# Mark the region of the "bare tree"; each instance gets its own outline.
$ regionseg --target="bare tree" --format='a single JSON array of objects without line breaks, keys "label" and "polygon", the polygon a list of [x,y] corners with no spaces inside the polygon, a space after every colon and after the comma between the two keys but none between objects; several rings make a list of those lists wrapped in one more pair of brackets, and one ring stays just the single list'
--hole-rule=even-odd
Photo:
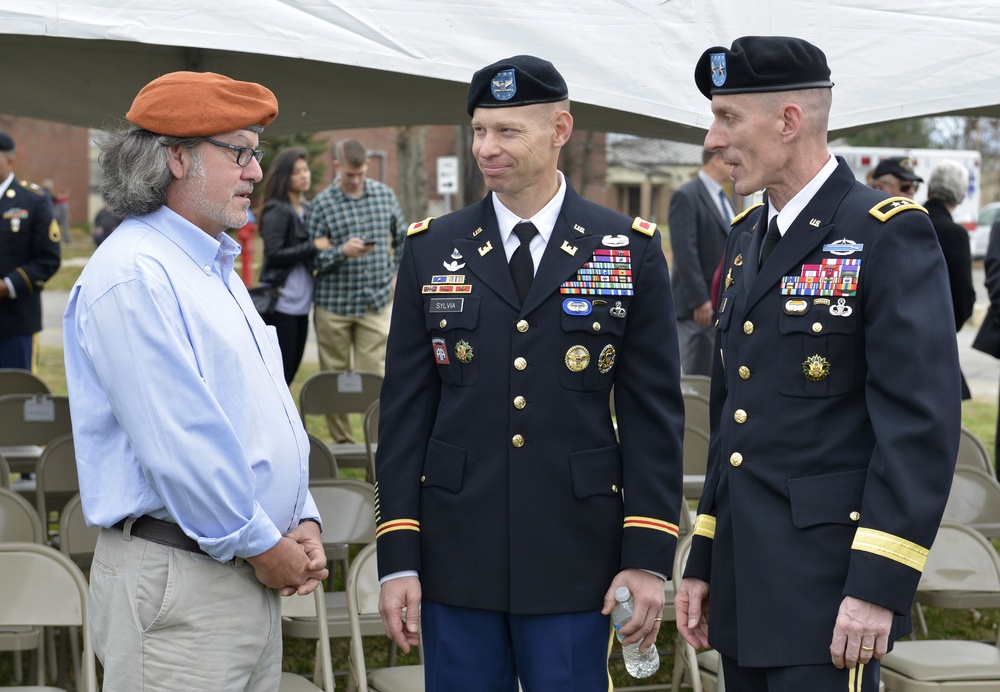
[{"label": "bare tree", "polygon": [[397,193],[404,215],[409,222],[417,221],[426,217],[428,204],[428,179],[425,164],[425,143],[427,130],[427,126],[407,126],[396,128],[397,161],[398,171]]}]

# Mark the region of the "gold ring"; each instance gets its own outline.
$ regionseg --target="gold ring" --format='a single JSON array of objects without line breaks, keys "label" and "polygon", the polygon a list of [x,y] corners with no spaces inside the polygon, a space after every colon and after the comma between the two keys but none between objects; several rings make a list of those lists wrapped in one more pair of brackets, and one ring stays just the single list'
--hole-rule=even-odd
[{"label": "gold ring", "polygon": [[662,621],[662,618],[660,617],[656,617],[655,619],[654,617],[654,622],[658,622]]},{"label": "gold ring", "polygon": [[864,651],[873,651],[874,649],[874,647],[870,647],[862,646],[859,648]]}]

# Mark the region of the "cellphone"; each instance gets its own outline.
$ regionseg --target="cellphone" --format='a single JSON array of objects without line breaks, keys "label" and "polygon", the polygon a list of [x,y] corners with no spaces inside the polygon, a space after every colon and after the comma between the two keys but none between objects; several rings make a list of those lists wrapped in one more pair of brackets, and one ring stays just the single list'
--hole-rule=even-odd
[{"label": "cellphone", "polygon": [[367,239],[363,241],[364,245],[369,246],[376,245],[377,241],[373,239]]}]

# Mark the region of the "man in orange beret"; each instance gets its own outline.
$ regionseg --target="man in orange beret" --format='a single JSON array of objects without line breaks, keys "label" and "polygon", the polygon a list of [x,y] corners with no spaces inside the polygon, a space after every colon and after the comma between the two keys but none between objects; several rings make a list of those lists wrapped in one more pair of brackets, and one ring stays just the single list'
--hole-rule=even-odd
[{"label": "man in orange beret", "polygon": [[95,649],[104,666],[104,690],[276,690],[279,684],[281,657],[280,594],[311,592],[327,573],[317,508],[308,491],[308,440],[287,387],[275,334],[261,320],[233,266],[241,248],[224,231],[246,224],[253,185],[262,178],[258,135],[277,116],[277,101],[268,88],[210,73],[177,72],[155,79],[140,91],[126,117],[130,124],[102,139],[102,195],[113,212],[126,219],[95,253],[71,293],[64,319],[65,359],[83,508],[89,524],[103,527],[95,552],[90,598]]}]

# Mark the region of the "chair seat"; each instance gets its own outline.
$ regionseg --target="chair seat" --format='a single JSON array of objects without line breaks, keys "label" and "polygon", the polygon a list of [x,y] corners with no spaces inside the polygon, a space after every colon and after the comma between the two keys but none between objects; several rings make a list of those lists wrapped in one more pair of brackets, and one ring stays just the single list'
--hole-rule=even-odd
[{"label": "chair seat", "polygon": [[[346,592],[340,591],[333,591],[324,593],[327,607],[327,613],[331,637],[350,637],[350,632],[347,611],[347,603]],[[282,616],[282,628],[284,633],[290,636],[298,638],[316,638],[318,625],[317,619],[313,617]],[[363,636],[384,636],[385,632],[381,617],[377,614],[361,616],[361,628]]]},{"label": "chair seat", "polygon": [[322,692],[322,690],[304,677],[292,673],[282,672],[278,692]]},{"label": "chair seat", "polygon": [[720,656],[716,650],[708,650],[697,654],[697,659],[699,668],[713,673],[717,675],[720,668]]},{"label": "chair seat", "polygon": [[343,467],[363,467],[367,465],[367,451],[364,443],[346,443],[333,443],[328,445],[337,460],[338,466]]},{"label": "chair seat", "polygon": [[32,650],[39,647],[41,640],[41,632],[40,628],[33,626],[25,626],[7,625],[0,628],[0,651],[17,651]]},{"label": "chair seat", "polygon": [[424,665],[408,665],[368,671],[367,679],[370,688],[378,692],[386,691],[397,692],[424,692]]},{"label": "chair seat", "polygon": [[894,671],[914,680],[935,682],[940,681],[966,681],[989,680],[1000,687],[1000,650],[996,646],[980,642],[941,640],[895,642],[893,650],[882,659],[883,670]]},{"label": "chair seat", "polygon": [[1000,594],[995,591],[922,591],[918,590],[915,597],[915,601],[920,604],[949,609],[988,608],[995,609],[1000,607]]}]

